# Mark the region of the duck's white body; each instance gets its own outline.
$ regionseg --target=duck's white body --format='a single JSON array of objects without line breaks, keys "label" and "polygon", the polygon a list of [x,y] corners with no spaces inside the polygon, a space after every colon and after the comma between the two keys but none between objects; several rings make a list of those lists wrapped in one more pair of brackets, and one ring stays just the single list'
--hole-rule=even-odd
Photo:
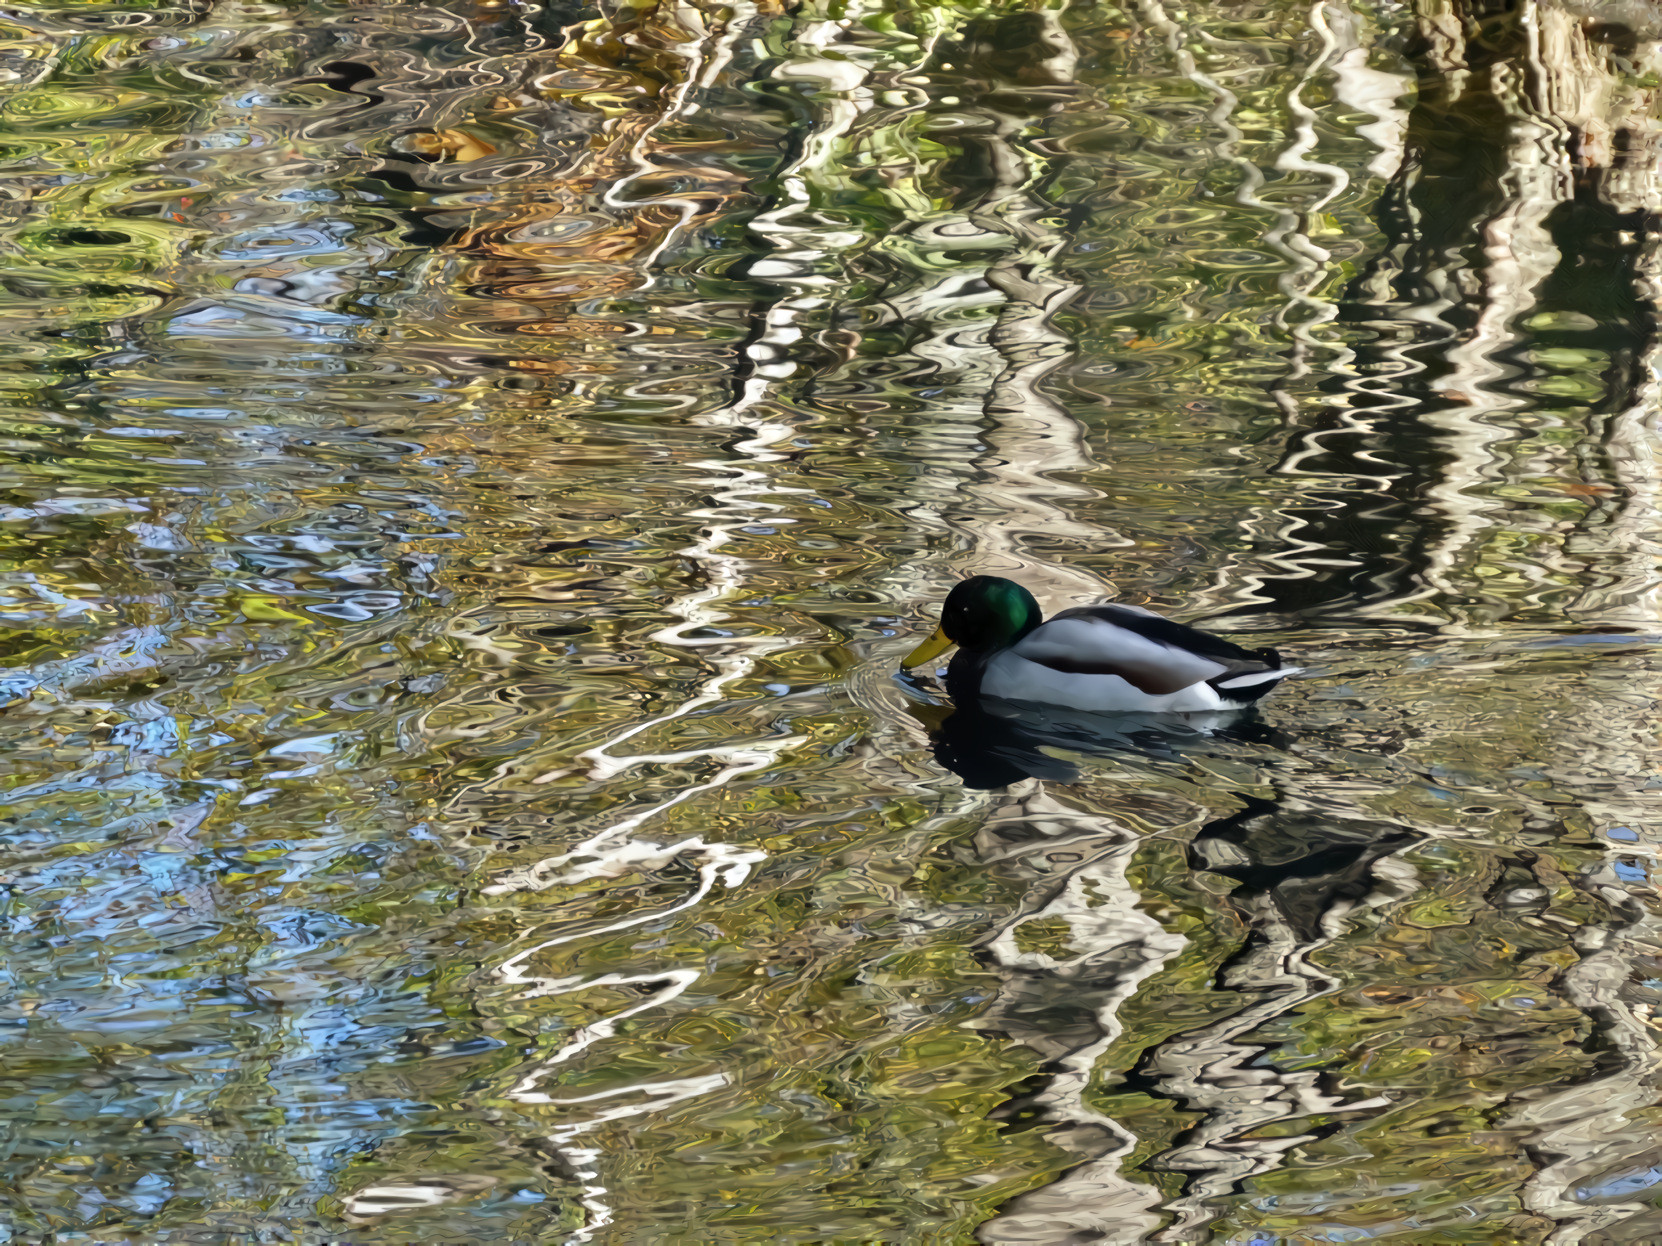
[{"label": "duck's white body", "polygon": [[1170,621],[1140,607],[1102,606],[1065,611],[1026,634],[1011,647],[993,653],[980,666],[979,691],[981,695],[1095,712],[1186,713],[1239,709],[1257,700],[1298,668],[1282,668],[1272,652],[1250,653],[1229,642]]},{"label": "duck's white body", "polygon": [[1093,712],[1176,713],[1211,711],[1239,707],[1243,702],[1226,702],[1215,689],[1203,682],[1167,695],[1145,694],[1123,678],[1110,674],[1079,674],[1059,672],[1029,660],[1010,650],[995,656],[984,670],[981,686],[982,695],[1016,701],[1059,706]]}]

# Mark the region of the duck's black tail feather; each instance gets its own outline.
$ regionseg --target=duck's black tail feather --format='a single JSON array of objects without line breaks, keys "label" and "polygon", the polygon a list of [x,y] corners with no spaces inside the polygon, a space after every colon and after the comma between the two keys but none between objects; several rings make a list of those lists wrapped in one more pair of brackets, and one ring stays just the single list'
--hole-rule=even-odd
[{"label": "duck's black tail feather", "polygon": [[1280,682],[1300,672],[1300,668],[1282,666],[1279,655],[1273,650],[1259,650],[1254,656],[1266,663],[1266,669],[1227,672],[1207,681],[1224,701],[1240,706],[1253,704],[1278,686]]}]

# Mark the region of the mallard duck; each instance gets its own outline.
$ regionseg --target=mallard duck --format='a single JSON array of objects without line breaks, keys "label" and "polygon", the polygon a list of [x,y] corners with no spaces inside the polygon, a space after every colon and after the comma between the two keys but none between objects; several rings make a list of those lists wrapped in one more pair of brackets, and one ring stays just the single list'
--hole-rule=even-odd
[{"label": "mallard duck", "polygon": [[1299,668],[1284,667],[1274,649],[1249,651],[1219,637],[1173,622],[1141,607],[1107,604],[1068,609],[1045,621],[1036,599],[1021,585],[1000,577],[976,576],[960,582],[947,597],[937,631],[904,659],[902,667],[916,667],[955,645],[959,648],[948,669],[947,688],[956,701],[982,696],[1097,712],[1188,713],[1242,708],[1256,702]]}]

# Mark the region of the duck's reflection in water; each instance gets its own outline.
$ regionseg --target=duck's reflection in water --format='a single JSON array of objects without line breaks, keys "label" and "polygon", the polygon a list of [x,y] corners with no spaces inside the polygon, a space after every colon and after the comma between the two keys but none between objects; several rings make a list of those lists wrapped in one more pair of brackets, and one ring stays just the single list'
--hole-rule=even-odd
[{"label": "duck's reflection in water", "polygon": [[[996,1002],[976,1024],[1038,1050],[1046,1061],[1039,1075],[993,1114],[1011,1129],[1044,1129],[1051,1141],[1080,1158],[1059,1180],[1006,1203],[978,1234],[985,1243],[1206,1241],[1218,1211],[1243,1181],[1280,1165],[1290,1149],[1343,1121],[1382,1110],[1385,1101],[1349,1099],[1312,1068],[1279,1068],[1268,1059],[1273,1043],[1254,1033],[1338,985],[1308,957],[1342,931],[1347,913],[1400,899],[1403,882],[1380,863],[1421,836],[1334,797],[1325,780],[1292,759],[1289,736],[1249,715],[1140,719],[985,702],[913,710],[930,725],[935,757],[972,789],[1006,789],[975,838],[975,856],[987,866],[1032,874],[1028,901],[983,941],[982,958],[1004,981]],[[1096,800],[1094,767],[1132,774],[1210,776],[1218,762],[1250,776],[1240,788],[1196,787],[1189,813],[1155,834],[1187,845],[1148,857],[1149,820],[1115,816],[1116,802]],[[1125,1027],[1159,1009],[1160,975],[1193,958],[1212,964],[1212,1008],[1157,1023],[1164,1036],[1148,1042]],[[1209,953],[1139,885],[1139,871],[1157,859],[1188,870],[1192,892],[1211,909],[1209,937],[1223,946]],[[1187,1122],[1152,1156],[1146,1138],[1095,1105],[1116,1094],[1133,1094],[1177,1110]],[[1142,1049],[1131,1068],[1098,1067],[1123,1038]]]},{"label": "duck's reflection in water", "polygon": [[975,697],[948,709],[937,705],[914,705],[911,712],[928,726],[937,762],[960,777],[967,788],[996,791],[1029,778],[1070,785],[1080,781],[1079,765],[1057,753],[1070,752],[1086,756],[1131,753],[1169,760],[1226,743],[1283,747],[1287,738],[1262,721],[1252,709],[1179,715],[1098,714]]}]

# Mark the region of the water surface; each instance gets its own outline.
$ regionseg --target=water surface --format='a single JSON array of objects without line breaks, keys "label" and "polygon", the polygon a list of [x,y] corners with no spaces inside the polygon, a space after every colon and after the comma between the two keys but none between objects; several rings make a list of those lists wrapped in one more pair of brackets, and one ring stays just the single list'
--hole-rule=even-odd
[{"label": "water surface", "polygon": [[[884,2],[574,5],[155,2],[16,4],[0,15],[0,319],[6,400],[0,462],[5,913],[0,1221],[14,1241],[1109,1242],[1644,1242],[1657,1236],[1662,1133],[1652,1010],[1662,988],[1656,849],[1657,573],[1654,180],[1641,125],[1657,30],[1589,28],[1546,0],[1463,24],[1434,4]],[[1053,608],[1112,595],[1283,650],[1310,669],[1237,731],[1169,731],[1043,715],[985,722],[892,675],[959,575],[1014,575]]]}]

